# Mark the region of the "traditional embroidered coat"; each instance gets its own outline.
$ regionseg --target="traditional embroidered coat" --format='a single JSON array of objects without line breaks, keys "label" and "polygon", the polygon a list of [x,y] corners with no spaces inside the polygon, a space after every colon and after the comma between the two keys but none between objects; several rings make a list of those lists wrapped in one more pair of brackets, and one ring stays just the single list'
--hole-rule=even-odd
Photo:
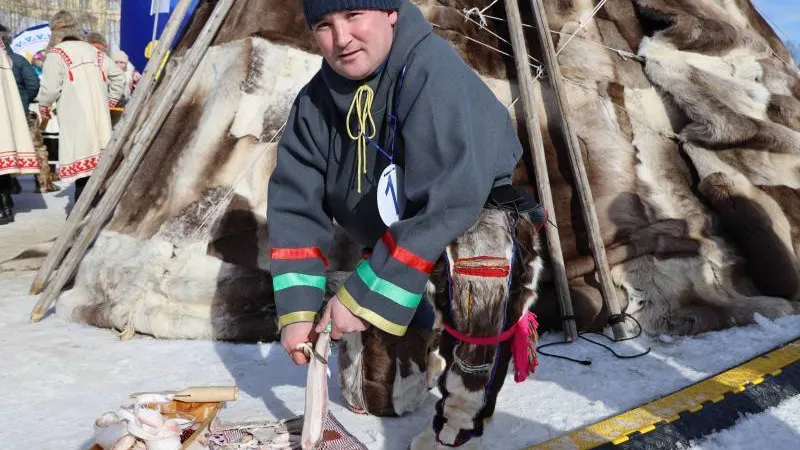
[{"label": "traditional embroidered coat", "polygon": [[17,85],[12,70],[12,63],[4,45],[0,41],[0,175],[15,175],[37,173],[39,172],[37,160]]},{"label": "traditional embroidered coat", "polygon": [[101,154],[110,139],[111,133],[110,106],[115,106],[123,93],[125,80],[124,74],[109,57],[89,44],[82,41],[65,41],[52,48],[45,59],[40,91],[38,96],[40,107],[48,108],[57,101],[59,128],[59,175],[62,180],[82,178],[90,175],[97,165]]}]

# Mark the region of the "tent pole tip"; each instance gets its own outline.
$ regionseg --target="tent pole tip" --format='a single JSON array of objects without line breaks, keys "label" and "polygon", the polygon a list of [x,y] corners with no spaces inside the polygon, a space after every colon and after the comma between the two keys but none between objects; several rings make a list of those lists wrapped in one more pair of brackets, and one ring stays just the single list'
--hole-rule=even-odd
[{"label": "tent pole tip", "polygon": [[30,318],[30,322],[33,323],[37,323],[41,321],[44,315],[44,313],[39,309],[41,308],[36,308],[31,314]]}]

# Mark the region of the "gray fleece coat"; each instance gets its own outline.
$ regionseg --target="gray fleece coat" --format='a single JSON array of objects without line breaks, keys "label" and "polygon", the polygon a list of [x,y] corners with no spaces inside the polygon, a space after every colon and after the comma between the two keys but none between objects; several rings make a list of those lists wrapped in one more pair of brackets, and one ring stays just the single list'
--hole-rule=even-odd
[{"label": "gray fleece coat", "polygon": [[[326,259],[333,237],[332,222],[333,218],[357,241],[372,251],[337,293],[340,299],[353,313],[390,334],[403,335],[418,306],[431,271],[446,246],[475,223],[492,187],[511,183],[511,173],[523,151],[507,110],[447,42],[435,35],[417,7],[403,0],[395,28],[392,49],[381,69],[365,80],[354,82],[339,76],[326,63],[296,98],[278,148],[277,165],[268,187],[268,221],[272,250],[271,267],[280,326],[300,321],[313,321],[323,302]],[[402,195],[406,202],[401,218],[388,227],[382,222],[377,206],[379,176],[391,161],[377,149],[390,150],[392,112],[396,110],[397,130],[393,160],[405,173]],[[366,83],[375,93],[371,112],[378,132],[366,150],[367,173],[361,176],[361,189],[358,193],[357,142],[348,136],[346,118],[357,88]],[[405,66],[405,75],[400,87],[396,86]],[[359,132],[351,120],[350,133]]]}]

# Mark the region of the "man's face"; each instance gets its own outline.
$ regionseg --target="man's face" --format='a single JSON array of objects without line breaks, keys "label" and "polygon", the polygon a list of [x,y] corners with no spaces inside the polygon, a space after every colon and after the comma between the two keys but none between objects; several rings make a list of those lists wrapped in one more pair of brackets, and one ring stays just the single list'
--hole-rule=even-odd
[{"label": "man's face", "polygon": [[126,71],[128,62],[122,61],[117,61],[116,64],[123,72]]},{"label": "man's face", "polygon": [[388,55],[392,45],[393,37],[393,27],[397,20],[397,11],[363,10],[348,11],[335,12],[325,16],[318,22],[312,25],[312,31],[326,61],[339,75],[352,80],[360,80],[365,78],[375,71],[384,61]]}]

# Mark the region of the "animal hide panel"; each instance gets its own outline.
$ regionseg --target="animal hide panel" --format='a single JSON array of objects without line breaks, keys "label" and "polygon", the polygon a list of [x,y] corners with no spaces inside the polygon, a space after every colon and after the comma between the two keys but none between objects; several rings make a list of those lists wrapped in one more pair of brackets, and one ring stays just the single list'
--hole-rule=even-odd
[{"label": "animal hide panel", "polygon": [[[693,333],[751,322],[754,312],[770,317],[796,312],[800,294],[799,227],[800,75],[786,64],[788,52],[747,0],[611,0],[590,20],[596,2],[581,0],[545,0],[545,6],[556,47],[572,121],[581,146],[615,286],[622,308],[640,320],[648,333]],[[276,144],[294,96],[321,66],[319,56],[296,1],[238,0],[177,104],[170,113],[110,221],[79,268],[74,287],[61,296],[57,313],[72,320],[168,338],[208,338],[253,341],[274,339],[276,331],[269,270],[265,187],[275,164]],[[607,324],[608,313],[603,307],[553,92],[545,76],[533,85],[563,253],[580,330],[597,330]],[[527,141],[513,59],[498,52],[511,53],[506,22],[490,18],[504,16],[501,2],[487,9],[485,30],[464,18],[464,9],[488,7],[491,1],[415,1],[439,34],[453,45],[510,111],[525,146]],[[561,325],[546,255],[536,308],[544,329]],[[338,228],[329,270],[346,273],[359,261],[359,249]],[[216,2],[204,0],[165,72],[167,78],[198,33]],[[533,192],[535,184],[528,152],[514,171],[513,183]],[[532,58],[543,59],[535,29],[525,28]],[[534,23],[528,4],[521,4],[524,23]]]}]

